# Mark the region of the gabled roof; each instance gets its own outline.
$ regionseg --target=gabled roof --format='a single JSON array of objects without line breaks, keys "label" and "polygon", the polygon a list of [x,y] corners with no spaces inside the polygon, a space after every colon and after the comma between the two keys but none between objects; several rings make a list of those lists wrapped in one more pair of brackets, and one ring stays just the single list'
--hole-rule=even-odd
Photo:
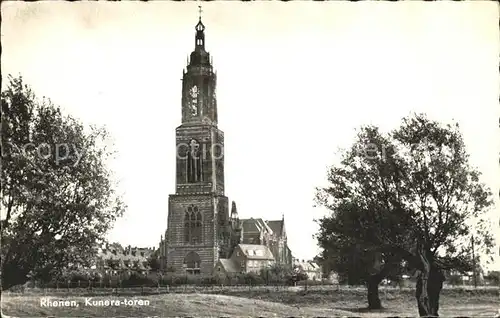
[{"label": "gabled roof", "polygon": [[267,224],[272,230],[276,235],[283,235],[284,221],[285,220],[269,220],[271,221],[266,221]]},{"label": "gabled roof", "polygon": [[244,219],[240,220],[243,231],[244,232],[261,232],[263,226],[262,223],[265,223],[261,220],[263,219],[256,219],[250,218],[252,219]]},{"label": "gabled roof", "polygon": [[137,252],[135,256],[130,253],[118,253],[114,254],[110,251],[105,250],[105,251],[100,252],[98,255],[98,259],[107,260],[116,260],[124,262],[137,262],[141,263],[147,261],[147,257],[146,256],[142,256],[138,253]]},{"label": "gabled roof", "polygon": [[314,262],[311,262],[309,263],[313,270],[320,269],[319,265]]},{"label": "gabled roof", "polygon": [[227,273],[235,273],[239,272],[237,265],[237,264],[230,259],[219,259],[219,261],[221,265]]},{"label": "gabled roof", "polygon": [[267,223],[267,221],[265,221],[261,218],[252,218],[248,219],[242,219],[240,220],[243,230],[244,234],[246,232],[266,232],[270,234],[273,234],[273,230]]},{"label": "gabled roof", "polygon": [[247,259],[259,259],[274,260],[274,257],[268,247],[263,245],[249,244],[239,244],[238,246],[241,250]]},{"label": "gabled roof", "polygon": [[303,262],[299,260],[295,260],[293,265],[299,268],[304,271],[315,271],[320,270],[320,266],[316,263],[312,261],[305,261]]}]

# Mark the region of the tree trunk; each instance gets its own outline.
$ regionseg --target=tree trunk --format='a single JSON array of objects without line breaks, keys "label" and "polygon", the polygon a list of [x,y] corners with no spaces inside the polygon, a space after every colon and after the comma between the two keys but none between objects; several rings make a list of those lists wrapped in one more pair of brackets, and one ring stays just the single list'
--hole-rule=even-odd
[{"label": "tree trunk", "polygon": [[379,285],[383,278],[383,276],[379,274],[375,274],[377,275],[370,275],[367,281],[367,285],[368,293],[367,295],[368,299],[368,308],[371,309],[380,309],[382,308],[381,303],[379,296],[379,291],[378,289]]},{"label": "tree trunk", "polygon": [[438,317],[439,305],[439,299],[443,284],[444,276],[441,271],[434,266],[431,266],[420,272],[417,280],[416,291],[416,296],[419,314],[422,317]]}]

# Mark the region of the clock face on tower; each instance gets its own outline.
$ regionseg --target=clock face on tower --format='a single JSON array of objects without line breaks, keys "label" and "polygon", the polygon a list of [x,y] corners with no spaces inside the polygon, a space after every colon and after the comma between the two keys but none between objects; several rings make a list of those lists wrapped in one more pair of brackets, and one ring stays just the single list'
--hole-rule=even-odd
[{"label": "clock face on tower", "polygon": [[192,116],[194,116],[198,115],[198,92],[199,94],[198,87],[195,85],[191,87],[191,88],[189,91],[189,95],[190,99],[189,104],[189,108]]}]

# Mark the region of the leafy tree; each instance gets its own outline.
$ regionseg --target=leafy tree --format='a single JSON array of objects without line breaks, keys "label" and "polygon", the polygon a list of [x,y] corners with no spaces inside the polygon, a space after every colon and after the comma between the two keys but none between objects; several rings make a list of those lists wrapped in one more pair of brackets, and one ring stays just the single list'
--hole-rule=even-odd
[{"label": "leafy tree", "polygon": [[428,119],[423,115],[419,114],[405,118],[399,128],[384,135],[374,126],[362,127],[353,146],[344,152],[340,164],[332,166],[328,175],[330,186],[318,190],[317,200],[332,211],[332,215],[325,218],[335,219],[339,214],[350,214],[350,223],[344,232],[352,241],[358,243],[367,251],[393,255],[406,261],[418,273],[416,297],[420,316],[438,316],[439,298],[444,278],[443,270],[456,269],[463,271],[470,270],[472,263],[470,242],[473,234],[476,251],[491,252],[493,243],[485,213],[492,204],[491,193],[479,180],[480,173],[468,164],[468,157],[458,126],[444,126]]},{"label": "leafy tree", "polygon": [[96,253],[96,247],[117,218],[123,214],[124,206],[114,189],[111,173],[106,164],[112,154],[106,144],[108,137],[106,130],[93,127],[85,127],[73,117],[63,115],[60,109],[47,100],[38,100],[28,86],[24,84],[22,79],[9,76],[9,86],[1,93],[2,113],[2,187],[1,206],[3,212],[1,257],[2,290],[23,283],[30,279],[49,279],[61,273],[63,268],[75,265],[87,265]]},{"label": "leafy tree", "polygon": [[489,282],[493,285],[500,286],[500,271],[492,271],[488,273],[488,275],[484,277],[485,280]]},{"label": "leafy tree", "polygon": [[449,284],[453,285],[454,286],[462,285],[463,283],[462,275],[458,274],[450,274],[447,278]]},{"label": "leafy tree", "polygon": [[113,270],[118,270],[120,267],[120,260],[116,259],[107,259],[106,261],[109,268]]},{"label": "leafy tree", "polygon": [[73,283],[76,282],[81,281],[85,281],[93,278],[92,277],[88,272],[87,272],[83,270],[69,270],[71,271],[67,271],[60,277],[63,282],[67,282],[68,281]]},{"label": "leafy tree", "polygon": [[264,282],[264,281],[257,273],[251,272],[247,272],[249,273],[244,273],[242,276],[242,278],[245,284],[250,285],[258,285]]},{"label": "leafy tree", "polygon": [[291,275],[291,269],[286,266],[282,264],[277,263],[273,263],[271,266],[264,268],[260,270],[260,277],[267,283],[282,283],[286,281],[287,276]]},{"label": "leafy tree", "polygon": [[331,217],[320,219],[319,224],[320,230],[316,237],[320,246],[323,249],[321,258],[328,261],[325,264],[339,275],[339,282],[351,285],[357,285],[366,284],[368,288],[368,305],[370,309],[381,309],[381,304],[378,291],[378,287],[381,281],[386,278],[397,281],[404,270],[402,258],[397,255],[386,253],[370,249],[370,245],[363,245],[358,241],[350,237],[350,233],[356,230],[357,220],[352,218],[355,214],[344,211],[340,211]]},{"label": "leafy tree", "polygon": [[269,266],[268,270],[271,275],[274,279],[273,281],[275,282],[279,282],[281,283],[286,281],[293,273],[292,269],[291,267],[284,264],[278,263],[276,262]]},{"label": "leafy tree", "polygon": [[297,272],[295,275],[293,275],[297,282],[298,281],[307,281],[309,278],[308,274],[302,271]]},{"label": "leafy tree", "polygon": [[117,242],[114,242],[107,245],[107,250],[114,251],[115,254],[119,254],[123,252],[125,249],[121,244]]},{"label": "leafy tree", "polygon": [[150,268],[153,271],[159,271],[160,267],[160,263],[159,258],[155,255],[151,255],[147,260],[147,262],[146,266]]}]

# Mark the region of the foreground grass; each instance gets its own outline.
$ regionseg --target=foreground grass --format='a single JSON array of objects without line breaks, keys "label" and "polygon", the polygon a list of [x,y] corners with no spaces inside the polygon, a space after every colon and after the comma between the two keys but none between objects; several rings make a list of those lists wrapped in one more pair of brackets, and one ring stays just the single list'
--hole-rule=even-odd
[{"label": "foreground grass", "polygon": [[[93,300],[130,299],[150,300],[150,304],[146,306],[95,307],[85,306],[85,296],[2,295],[2,315],[18,317],[74,317],[78,316],[93,317],[146,317],[156,316],[160,317],[189,316],[217,317],[226,316],[240,317],[308,316],[350,316],[373,317],[402,316],[416,316],[417,312],[414,291],[390,291],[382,290],[380,294],[384,309],[376,311],[366,311],[366,291],[361,289],[347,290],[317,290],[305,292],[300,289],[285,290],[225,291],[224,295],[191,293],[187,294],[166,294],[142,296],[90,296]],[[498,313],[500,299],[498,291],[481,293],[463,290],[443,291],[440,303],[441,304],[440,315],[448,317],[491,317]],[[76,308],[53,307],[49,308],[40,306],[40,300],[44,298],[76,300],[80,306]]]},{"label": "foreground grass", "polygon": [[[288,291],[262,293],[249,291],[245,292],[234,292],[224,293],[236,296],[242,296],[254,299],[259,299],[293,305],[303,308],[325,308],[349,312],[348,316],[375,317],[402,316],[418,316],[414,290],[380,289],[380,296],[384,309],[372,311],[367,310],[366,289],[341,290],[315,290],[310,292],[298,291],[294,292]],[[448,317],[494,317],[500,308],[500,297],[499,290],[477,290],[450,289],[442,291],[440,301],[440,315]]]},{"label": "foreground grass", "polygon": [[[197,316],[210,317],[231,316],[235,317],[280,316],[344,316],[352,314],[346,311],[327,309],[305,308],[266,301],[225,295],[189,294],[167,294],[158,295],[127,297],[128,299],[136,298],[151,301],[148,306],[93,307],[85,306],[85,297],[51,297],[58,300],[63,299],[76,300],[79,306],[75,308],[63,307],[44,308],[40,306],[40,301],[43,296],[8,296],[2,298],[2,314],[15,317],[45,317],[49,316],[62,317],[114,317],[118,316],[137,317],[148,317],[155,316],[162,317]],[[122,300],[126,297],[120,296],[97,296],[92,300],[118,299]]]}]

